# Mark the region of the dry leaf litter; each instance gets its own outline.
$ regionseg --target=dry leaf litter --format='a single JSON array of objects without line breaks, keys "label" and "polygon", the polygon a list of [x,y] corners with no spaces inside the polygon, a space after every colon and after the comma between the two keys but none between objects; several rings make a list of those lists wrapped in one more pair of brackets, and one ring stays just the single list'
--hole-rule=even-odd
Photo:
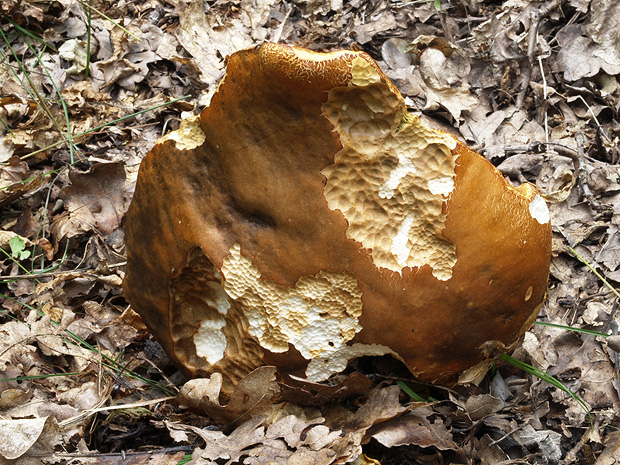
[{"label": "dry leaf litter", "polygon": [[[177,464],[184,456],[193,463],[388,464],[611,464],[620,462],[618,294],[611,288],[620,284],[620,159],[618,148],[620,49],[620,6],[613,0],[488,1],[312,0],[181,0],[58,2],[1,0],[0,181],[0,463]],[[454,390],[416,384],[399,366],[385,360],[361,360],[351,373],[306,393],[306,408],[276,401],[283,392],[301,395],[299,386],[277,384],[270,366],[252,372],[225,406],[219,403],[218,377],[186,383],[126,304],[121,293],[124,259],[123,217],[131,198],[140,160],[160,136],[177,128],[181,117],[199,113],[210,100],[223,73],[227,54],[266,41],[284,42],[324,51],[347,47],[369,52],[402,92],[410,108],[474,146],[516,183],[532,181],[549,201],[554,227],[554,250],[548,300],[538,321],[593,330],[610,338],[536,324],[513,356],[560,380],[584,405],[559,388],[508,364],[500,365],[478,385]],[[326,403],[322,399],[343,386],[358,387],[359,395]],[[427,401],[414,401],[396,381],[413,389]],[[577,252],[599,275],[576,257]]]}]

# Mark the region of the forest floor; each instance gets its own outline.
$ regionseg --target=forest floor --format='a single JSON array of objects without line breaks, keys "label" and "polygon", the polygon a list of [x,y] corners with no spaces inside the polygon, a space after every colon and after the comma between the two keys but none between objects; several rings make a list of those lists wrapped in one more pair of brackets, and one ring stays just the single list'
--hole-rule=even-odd
[{"label": "forest floor", "polygon": [[[1,0],[0,134],[0,463],[176,464],[183,460],[195,463],[302,464],[343,463],[354,459],[356,464],[620,464],[619,298],[620,268],[620,153],[618,149],[620,96],[620,4],[614,0],[489,1],[455,0],[420,1],[392,0],[154,0],[131,2],[124,0]],[[184,408],[176,396],[184,381],[124,299],[121,286],[125,263],[123,217],[131,200],[140,161],[160,137],[178,128],[180,120],[205,109],[225,71],[225,58],[236,51],[267,41],[293,44],[319,51],[353,49],[368,52],[403,94],[411,111],[429,115],[495,164],[512,183],[533,182],[548,202],[553,226],[553,255],[547,300],[537,322],[512,356],[540,370],[543,378],[503,362],[477,385],[452,389],[417,384],[413,379],[372,376],[373,365],[357,367],[373,382],[366,395],[319,410],[274,406],[272,414],[230,427]],[[406,48],[414,42],[449,53],[436,60],[423,57],[424,48]],[[409,388],[429,401],[416,401],[406,393]],[[330,427],[330,415],[339,415],[340,428]]]}]

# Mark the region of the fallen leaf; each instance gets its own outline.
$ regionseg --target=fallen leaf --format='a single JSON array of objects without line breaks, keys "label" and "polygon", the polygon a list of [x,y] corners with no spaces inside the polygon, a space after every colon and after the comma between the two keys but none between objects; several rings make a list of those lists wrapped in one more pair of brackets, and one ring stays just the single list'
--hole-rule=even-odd
[{"label": "fallen leaf", "polygon": [[271,366],[263,366],[255,369],[239,381],[233,392],[227,405],[221,405],[219,399],[223,376],[219,373],[215,373],[209,378],[199,378],[188,381],[181,389],[179,395],[179,402],[209,415],[217,421],[230,425],[235,425],[255,415],[264,415],[271,411],[274,397],[279,393],[279,388],[276,382],[276,368]]},{"label": "fallen leaf", "polygon": [[603,0],[591,3],[591,13],[588,24],[570,23],[560,30],[556,36],[560,49],[557,56],[557,60],[553,63],[556,70],[564,72],[564,78],[570,81],[576,81],[585,77],[593,76],[602,70],[611,75],[616,75],[620,73],[620,41],[618,35],[618,17],[620,13],[620,5],[612,0]]},{"label": "fallen leaf", "polygon": [[106,235],[118,228],[130,201],[125,182],[126,177],[124,168],[121,163],[100,163],[95,165],[87,172],[71,171],[69,175],[71,185],[63,188],[60,197],[65,201],[68,212],[54,221],[53,226],[54,238],[56,243],[66,236],[72,237],[91,230],[96,230]]},{"label": "fallen leaf", "polygon": [[49,416],[40,418],[9,420],[0,420],[0,454],[6,459],[13,460],[22,456],[35,444],[42,434],[48,423]]},{"label": "fallen leaf", "polygon": [[497,412],[503,408],[504,404],[501,400],[496,398],[489,394],[483,394],[481,395],[468,397],[468,398],[465,404],[465,410],[468,416],[474,421],[484,418]]},{"label": "fallen leaf", "polygon": [[423,87],[426,87],[426,101],[425,110],[436,110],[441,106],[449,111],[453,118],[458,121],[462,111],[471,110],[478,104],[478,99],[471,94],[469,84],[466,80],[471,69],[468,56],[459,48],[453,45],[444,39],[425,36],[418,36],[406,50],[417,55],[419,64],[419,71],[422,77]]},{"label": "fallen leaf", "polygon": [[614,431],[608,435],[604,443],[605,448],[599,456],[596,461],[594,465],[614,465],[620,463],[620,431]]},{"label": "fallen leaf", "polygon": [[435,418],[433,422],[428,419],[435,415],[431,407],[419,407],[397,418],[383,422],[371,428],[367,434],[367,438],[372,437],[387,447],[394,447],[413,444],[424,448],[433,446],[441,450],[458,450],[459,448],[453,440],[452,436],[446,428],[445,424],[441,418]]},{"label": "fallen leaf", "polygon": [[[212,464],[219,460],[225,460],[232,464],[243,456],[245,464],[268,464],[283,463],[305,465],[326,465],[351,461],[360,455],[362,441],[369,429],[374,425],[396,417],[408,410],[399,403],[400,388],[396,385],[384,388],[375,388],[369,392],[365,403],[355,413],[340,407],[327,408],[324,416],[305,420],[303,414],[287,415],[270,424],[266,424],[270,419],[262,415],[258,415],[242,424],[228,435],[221,431],[210,431],[185,425],[166,423],[169,429],[189,431],[203,438],[206,442],[205,449],[196,449],[193,458],[195,464]],[[213,397],[217,389],[217,385],[204,388],[207,396]]]},{"label": "fallen leaf", "polygon": [[562,435],[554,431],[546,430],[536,431],[531,425],[527,425],[518,432],[520,440],[524,445],[538,451],[545,457],[548,459],[549,463],[554,464],[558,462],[562,456],[561,443]]},{"label": "fallen leaf", "polygon": [[323,405],[327,402],[335,399],[354,396],[363,394],[369,391],[372,386],[372,381],[362,374],[358,372],[354,372],[338,383],[328,385],[319,383],[314,383],[304,379],[300,379],[292,376],[287,377],[279,382],[281,390],[281,396],[283,400],[299,403],[303,405]]}]

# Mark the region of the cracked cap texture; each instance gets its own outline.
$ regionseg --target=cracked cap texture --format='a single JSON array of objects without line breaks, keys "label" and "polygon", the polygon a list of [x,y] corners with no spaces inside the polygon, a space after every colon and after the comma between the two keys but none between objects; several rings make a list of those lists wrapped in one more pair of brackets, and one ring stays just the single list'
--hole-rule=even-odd
[{"label": "cracked cap texture", "polygon": [[414,375],[428,382],[455,383],[460,373],[482,364],[498,350],[509,350],[535,319],[545,295],[551,248],[551,227],[546,204],[530,184],[512,188],[489,162],[449,135],[427,127],[416,117],[408,114],[403,98],[370,57],[362,52],[342,51],[324,54],[284,45],[266,44],[232,54],[224,78],[210,104],[200,116],[183,121],[180,130],[159,140],[141,164],[135,195],[126,219],[128,265],[124,286],[125,295],[170,356],[189,377],[222,373],[225,393],[254,368],[270,363],[281,371],[319,382],[343,370],[351,359],[367,355],[391,355],[404,362]]}]

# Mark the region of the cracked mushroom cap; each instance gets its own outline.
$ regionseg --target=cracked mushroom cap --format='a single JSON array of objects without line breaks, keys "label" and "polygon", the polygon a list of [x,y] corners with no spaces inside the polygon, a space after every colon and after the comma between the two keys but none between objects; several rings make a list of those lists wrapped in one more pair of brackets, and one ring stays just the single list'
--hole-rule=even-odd
[{"label": "cracked mushroom cap", "polygon": [[133,201],[126,217],[128,265],[123,289],[129,301],[176,364],[190,377],[222,373],[225,393],[254,368],[270,363],[281,371],[319,382],[344,369],[349,361],[360,356],[389,354],[400,360],[421,380],[451,385],[462,373],[483,365],[498,351],[509,350],[536,318],[545,294],[550,258],[551,227],[546,203],[529,183],[513,188],[488,161],[448,134],[427,127],[408,111],[401,95],[366,53],[349,51],[322,53],[269,43],[231,55],[225,76],[210,104],[199,117],[185,120],[179,129],[160,140],[142,162]]}]

